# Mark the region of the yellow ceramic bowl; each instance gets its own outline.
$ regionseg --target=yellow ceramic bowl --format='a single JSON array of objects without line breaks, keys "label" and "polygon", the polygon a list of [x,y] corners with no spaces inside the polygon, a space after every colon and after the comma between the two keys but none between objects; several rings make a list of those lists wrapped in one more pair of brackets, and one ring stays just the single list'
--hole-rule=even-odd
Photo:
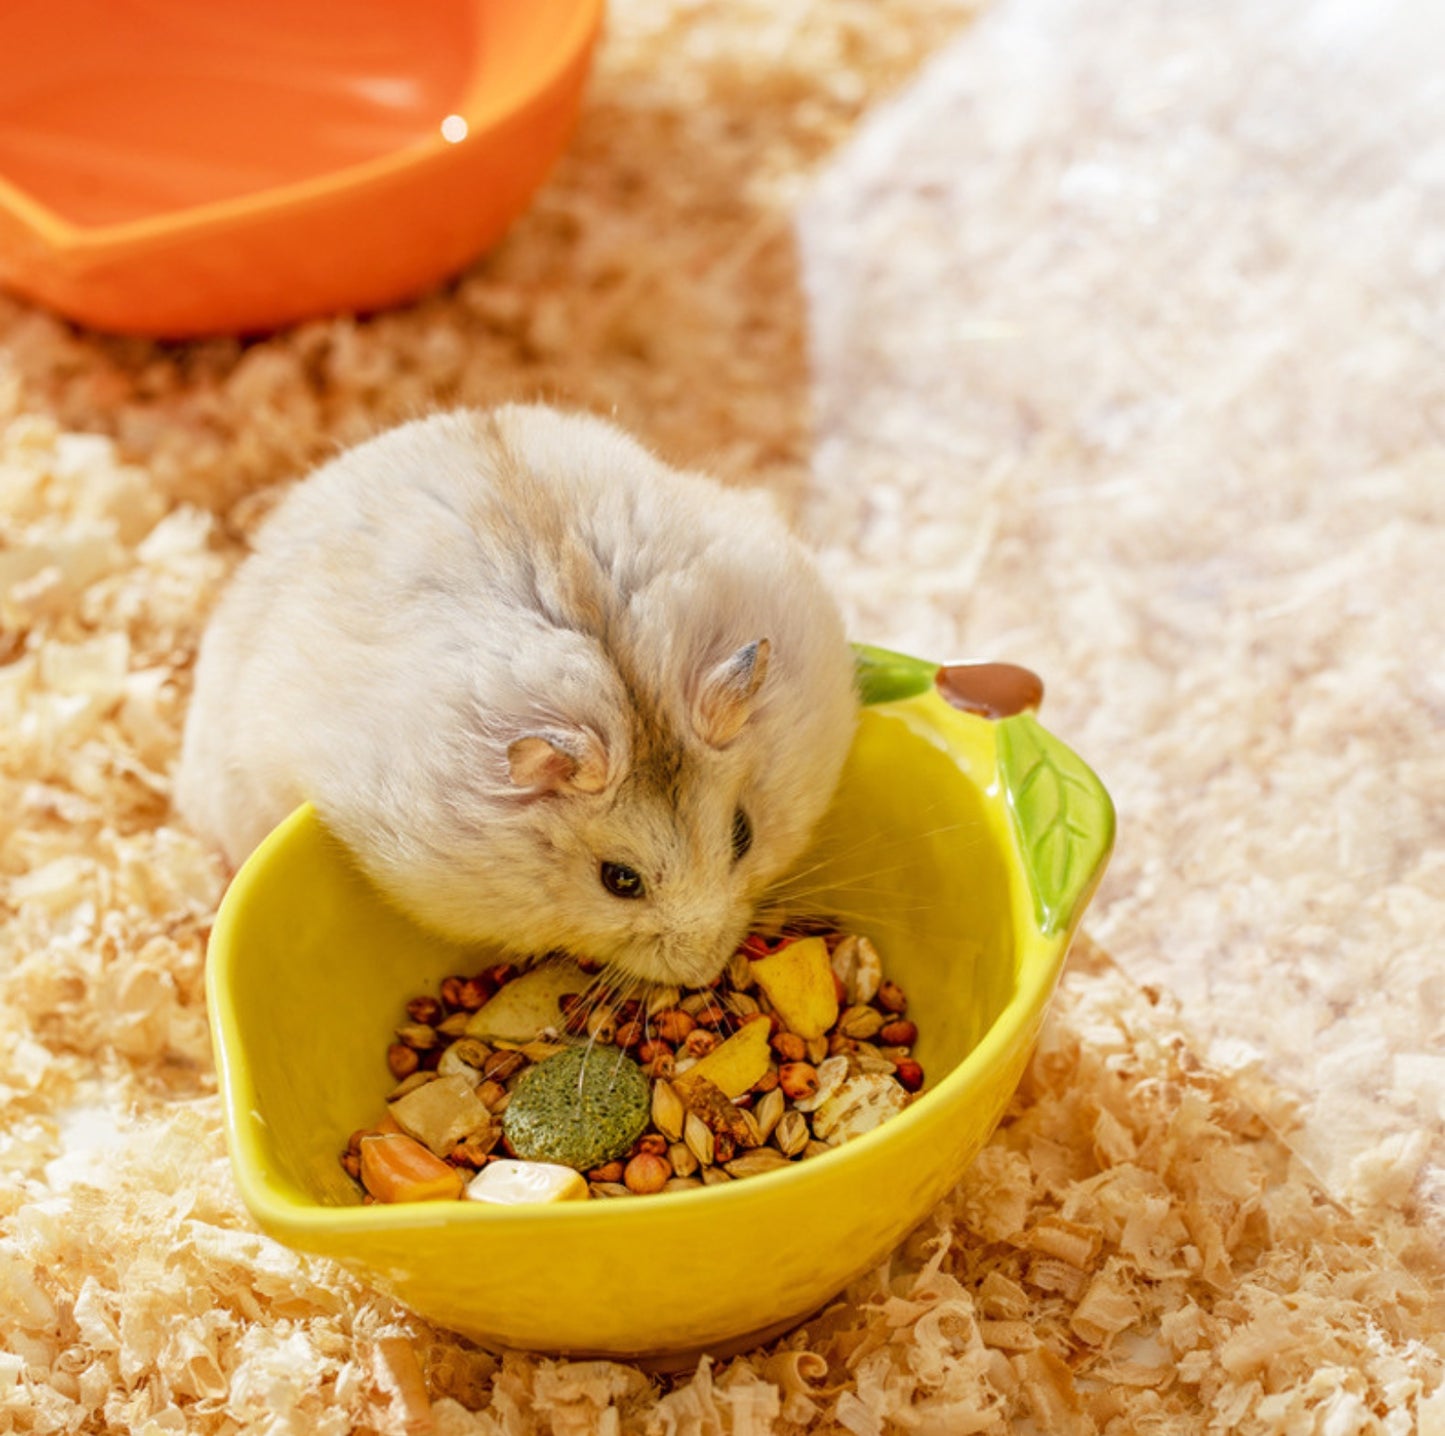
[{"label": "yellow ceramic bowl", "polygon": [[952,707],[934,684],[936,665],[860,649],[866,707],[837,798],[814,853],[821,906],[833,905],[878,943],[887,973],[905,988],[921,1032],[916,1051],[930,1082],[917,1102],[875,1131],[796,1167],[720,1187],[639,1199],[508,1209],[454,1201],[365,1207],[337,1160],[349,1132],[375,1121],[392,1081],[381,1058],[405,1000],[487,960],[427,936],[381,902],[308,807],[294,813],[243,866],[224,900],[210,945],[207,991],[234,1168],[245,1201],[261,1227],[288,1246],[337,1259],[427,1317],[488,1345],[638,1358],[679,1358],[765,1340],[795,1324],[884,1257],[960,1178],[997,1123],[1029,1057],[1079,916],[1101,874],[1113,840],[1113,808],[1094,775],[1027,712],[996,722]]}]

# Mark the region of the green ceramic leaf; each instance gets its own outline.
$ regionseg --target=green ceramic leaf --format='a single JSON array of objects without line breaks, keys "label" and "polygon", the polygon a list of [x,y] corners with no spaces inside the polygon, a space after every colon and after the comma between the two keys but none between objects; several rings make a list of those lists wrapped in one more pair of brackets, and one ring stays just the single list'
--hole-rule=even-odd
[{"label": "green ceramic leaf", "polygon": [[1114,841],[1115,815],[1111,800],[1096,776],[1072,751],[1040,725],[1030,714],[1020,714],[997,724],[999,766],[1018,844],[1032,890],[1036,919],[1045,935],[1067,929],[1099,881]]},{"label": "green ceramic leaf", "polygon": [[932,686],[939,668],[939,664],[867,645],[854,644],[855,665],[859,690],[863,704],[870,705],[911,697],[926,691]]}]

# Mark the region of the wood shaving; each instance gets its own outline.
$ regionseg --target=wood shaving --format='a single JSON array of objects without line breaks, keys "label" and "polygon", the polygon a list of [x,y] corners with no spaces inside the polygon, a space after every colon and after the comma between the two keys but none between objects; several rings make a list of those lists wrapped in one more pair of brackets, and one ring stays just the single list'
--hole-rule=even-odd
[{"label": "wood shaving", "polygon": [[[263,342],[165,346],[84,335],[13,300],[0,300],[0,1216],[0,1432],[432,1432],[442,1436],[760,1436],[764,1433],[1255,1432],[1383,1433],[1445,1430],[1442,1323],[1428,1293],[1393,1256],[1413,1251],[1408,1207],[1433,1149],[1402,1126],[1354,1150],[1351,1189],[1402,1214],[1377,1237],[1324,1191],[1276,1133],[1297,1100],[1253,1066],[1227,1077],[1195,1057],[1175,1007],[1158,987],[1142,991],[1086,943],[1076,952],[1040,1046],[999,1131],[961,1184],[889,1260],[775,1346],[661,1379],[628,1364],[488,1354],[428,1325],[327,1262],[300,1256],[259,1235],[240,1203],[224,1149],[203,1006],[204,946],[226,874],[170,816],[167,792],[203,616],[280,483],[337,446],[431,405],[547,395],[611,411],[669,453],[798,500],[808,482],[810,421],[800,285],[788,210],[854,121],[963,23],[967,7],[944,0],[708,5],[618,0],[576,144],[513,237],[454,284],[408,308],[372,318],[317,322]],[[999,468],[985,484],[966,568],[1005,564],[1018,545]],[[849,552],[862,573],[900,524],[915,477],[904,466],[871,491],[875,527]],[[1424,890],[1399,876],[1376,900],[1412,933],[1434,920]],[[1438,1075],[1424,1047],[1401,1049],[1391,1075],[1412,1101],[1429,1099]],[[877,596],[887,612],[916,574],[897,555]],[[921,543],[959,539],[958,512],[936,532],[925,507],[910,518]],[[1143,890],[1150,845],[1133,836],[1120,870]],[[1089,589],[1073,596],[1109,630],[1111,599]],[[1210,932],[1210,917],[1180,905],[1170,916],[1184,932]],[[1125,768],[1116,783],[1137,798],[1144,777]]]}]

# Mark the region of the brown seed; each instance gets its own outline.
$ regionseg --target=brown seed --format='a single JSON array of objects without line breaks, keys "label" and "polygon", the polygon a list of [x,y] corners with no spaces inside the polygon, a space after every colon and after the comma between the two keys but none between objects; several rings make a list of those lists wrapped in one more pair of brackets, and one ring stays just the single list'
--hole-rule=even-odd
[{"label": "brown seed", "polygon": [[716,1048],[719,1040],[714,1032],[699,1028],[688,1034],[683,1043],[683,1049],[688,1056],[699,1059],[706,1056]]},{"label": "brown seed", "polygon": [[412,998],[406,1005],[407,1014],[414,1022],[434,1027],[444,1016],[442,1005],[438,999],[427,996]]},{"label": "brown seed", "polygon": [[670,1165],[676,1174],[681,1177],[689,1177],[697,1172],[699,1165],[698,1158],[684,1142],[678,1141],[670,1145],[667,1153]]},{"label": "brown seed", "polygon": [[918,1092],[924,1084],[925,1079],[923,1069],[917,1062],[910,1059],[903,1059],[896,1064],[895,1075],[897,1081],[909,1092]]},{"label": "brown seed", "polygon": [[563,1021],[564,1030],[571,1035],[582,1035],[587,1032],[589,1015],[588,1010],[582,1003],[573,1006],[566,1014]]},{"label": "brown seed", "polygon": [[640,1154],[665,1155],[668,1147],[668,1142],[666,1137],[660,1133],[650,1132],[640,1137],[636,1144],[636,1151]]},{"label": "brown seed", "polygon": [[621,1160],[613,1160],[589,1171],[586,1176],[590,1182],[621,1182],[623,1178],[625,1165]]},{"label": "brown seed", "polygon": [[509,1095],[506,1089],[499,1081],[489,1079],[481,1083],[477,1090],[477,1095],[494,1115],[504,1108]]},{"label": "brown seed", "polygon": [[710,999],[700,1007],[694,1015],[696,1022],[701,1026],[715,1030],[725,1026],[729,1023],[729,1015],[727,1009],[720,1003],[714,999]]},{"label": "brown seed", "polygon": [[612,1043],[616,1036],[616,1023],[612,1012],[606,1008],[598,1008],[587,1018],[586,1029],[589,1036],[599,1043],[606,1045]]},{"label": "brown seed", "polygon": [[364,1128],[353,1131],[348,1139],[346,1151],[353,1153],[359,1153],[361,1141],[366,1136],[375,1135],[375,1130],[371,1128]]},{"label": "brown seed", "polygon": [[469,1014],[463,1011],[458,1011],[452,1013],[437,1024],[436,1029],[440,1035],[453,1039],[463,1036],[470,1018]]},{"label": "brown seed", "polygon": [[701,1183],[706,1186],[714,1186],[728,1183],[733,1180],[724,1170],[716,1166],[708,1166],[701,1169]]},{"label": "brown seed", "polygon": [[806,1044],[802,1037],[792,1032],[781,1031],[771,1039],[770,1046],[782,1062],[792,1063],[803,1061],[806,1056]]},{"label": "brown seed", "polygon": [[779,1070],[779,1085],[786,1097],[794,1101],[813,1096],[818,1089],[819,1080],[816,1068],[807,1062],[791,1062],[781,1066]]},{"label": "brown seed", "polygon": [[651,1062],[661,1055],[673,1056],[672,1049],[663,1041],[656,1039],[646,1039],[637,1046],[636,1057],[639,1062],[646,1064]]},{"label": "brown seed", "polygon": [[678,1176],[672,1179],[664,1186],[664,1191],[681,1191],[698,1189],[704,1186],[703,1182],[691,1176],[685,1177]]},{"label": "brown seed", "polygon": [[754,1085],[752,1091],[758,1095],[764,1095],[778,1088],[778,1070],[771,1066]]},{"label": "brown seed", "polygon": [[446,1158],[456,1165],[463,1165],[477,1170],[485,1165],[490,1158],[491,1152],[500,1138],[500,1131],[494,1129],[483,1135],[474,1135],[456,1144]]},{"label": "brown seed", "polygon": [[907,998],[903,991],[895,982],[883,981],[878,988],[876,995],[877,1004],[887,1012],[895,1014],[905,1013],[907,1006]]},{"label": "brown seed", "polygon": [[598,1182],[589,1184],[589,1192],[593,1198],[605,1198],[626,1197],[632,1195],[628,1188],[621,1182]]},{"label": "brown seed", "polygon": [[397,1038],[406,1045],[420,1052],[429,1050],[437,1044],[437,1035],[435,1029],[429,1025],[420,1023],[403,1024],[395,1030]]},{"label": "brown seed", "polygon": [[478,1011],[489,999],[496,989],[477,977],[471,977],[463,980],[458,991],[458,1004],[461,1009],[470,1012]]},{"label": "brown seed", "polygon": [[420,1064],[420,1056],[415,1049],[402,1043],[394,1043],[387,1050],[387,1065],[393,1076],[403,1079],[415,1072]]},{"label": "brown seed", "polygon": [[629,1161],[625,1167],[623,1181],[628,1191],[638,1195],[659,1193],[674,1174],[665,1156],[650,1152],[643,1152]]},{"label": "brown seed", "polygon": [[646,1030],[644,1024],[635,1019],[622,1022],[616,1029],[615,1039],[618,1046],[624,1049],[631,1049],[639,1046],[646,1038]]},{"label": "brown seed", "polygon": [[719,1163],[725,1163],[731,1161],[736,1154],[737,1143],[732,1136],[725,1132],[714,1133],[714,1160]]},{"label": "brown seed", "polygon": [[882,1043],[887,1045],[911,1047],[917,1040],[917,1029],[913,1021],[898,1019],[884,1025],[879,1034]]},{"label": "brown seed", "polygon": [[652,1029],[661,1040],[673,1045],[681,1043],[696,1026],[694,1019],[679,1008],[673,1008],[659,1013],[653,1018]]},{"label": "brown seed", "polygon": [[528,1065],[528,1058],[518,1050],[495,1051],[485,1061],[482,1070],[485,1077],[500,1083],[505,1082]]},{"label": "brown seed", "polygon": [[440,988],[442,1002],[449,1010],[456,1011],[462,1008],[461,992],[464,980],[461,976],[453,975],[443,979]]},{"label": "brown seed", "polygon": [[576,957],[575,961],[578,968],[588,975],[596,975],[602,971],[604,964],[601,960],[584,957]]},{"label": "brown seed", "polygon": [[341,1164],[349,1176],[356,1180],[360,1180],[360,1157],[358,1152],[346,1151],[341,1158]]},{"label": "brown seed", "polygon": [[662,1050],[649,1061],[643,1064],[643,1070],[650,1079],[669,1079],[674,1076],[676,1069],[676,1062],[674,1056],[665,1046],[660,1044]]},{"label": "brown seed", "polygon": [[856,1040],[835,1031],[828,1037],[828,1054],[831,1056],[851,1054],[857,1052],[859,1044]]},{"label": "brown seed", "polygon": [[620,1023],[627,1023],[637,1020],[641,1013],[641,1002],[635,998],[629,998],[617,1007],[617,1018]]}]

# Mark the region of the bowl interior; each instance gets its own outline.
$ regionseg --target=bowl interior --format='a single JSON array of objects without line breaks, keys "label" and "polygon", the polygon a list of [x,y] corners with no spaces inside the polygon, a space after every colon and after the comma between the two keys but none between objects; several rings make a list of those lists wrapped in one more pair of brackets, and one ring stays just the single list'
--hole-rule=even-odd
[{"label": "bowl interior", "polygon": [[[325,1208],[357,1205],[357,1193],[336,1162],[348,1132],[376,1119],[392,1082],[381,1058],[407,998],[431,990],[448,972],[470,972],[495,956],[433,939],[385,904],[305,807],[274,833],[235,879],[213,938],[213,1018],[240,1164],[255,1191],[287,1206]],[[991,724],[949,713],[957,738],[947,747],[904,704],[866,710],[836,799],[813,850],[799,865],[795,888],[808,909],[831,912],[878,943],[886,973],[904,986],[921,1031],[916,1053],[934,1088],[967,1057],[1016,995],[1021,954],[1016,935],[1025,904],[998,800],[970,778],[970,745],[979,766],[992,770]]]},{"label": "bowl interior", "polygon": [[348,170],[418,146],[439,146],[516,104],[552,59],[575,5],[557,3],[517,5],[500,0],[371,0],[359,5],[349,0],[206,0],[147,0],[118,7],[112,0],[10,0],[0,8],[0,178],[46,209],[77,228],[104,227],[271,191]]}]

